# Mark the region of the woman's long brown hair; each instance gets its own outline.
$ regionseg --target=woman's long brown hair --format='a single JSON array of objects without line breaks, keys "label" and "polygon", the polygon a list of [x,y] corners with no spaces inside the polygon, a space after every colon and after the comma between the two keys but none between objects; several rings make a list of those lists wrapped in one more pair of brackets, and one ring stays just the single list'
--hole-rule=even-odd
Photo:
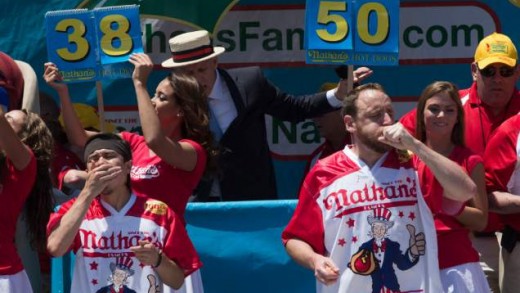
[{"label": "woman's long brown hair", "polygon": [[179,106],[183,114],[183,124],[181,128],[181,133],[182,137],[198,142],[205,150],[207,154],[206,174],[216,172],[216,157],[218,153],[209,125],[209,111],[207,99],[202,88],[195,78],[187,75],[175,73],[167,77],[174,91],[175,101]]},{"label": "woman's long brown hair", "polygon": [[37,162],[37,170],[35,182],[25,204],[25,216],[27,220],[28,230],[29,235],[32,246],[40,251],[46,251],[46,227],[50,214],[53,210],[54,206],[53,188],[49,170],[53,158],[54,142],[51,134],[44,121],[40,118],[38,114],[22,110],[27,115],[25,123],[18,135],[23,143],[29,147],[33,152]]}]

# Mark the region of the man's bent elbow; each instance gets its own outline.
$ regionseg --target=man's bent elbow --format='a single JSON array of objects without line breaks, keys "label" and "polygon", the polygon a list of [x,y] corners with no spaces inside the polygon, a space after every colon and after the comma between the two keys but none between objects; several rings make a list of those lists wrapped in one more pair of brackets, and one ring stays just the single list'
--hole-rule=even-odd
[{"label": "man's bent elbow", "polygon": [[57,243],[53,241],[49,240],[47,244],[47,250],[50,255],[54,257],[60,257],[64,255],[67,251],[67,250],[62,248],[60,245],[60,243]]},{"label": "man's bent elbow", "polygon": [[54,234],[54,230],[53,232],[51,232],[47,238],[47,243],[46,247],[49,254],[54,257],[60,257],[64,255],[68,252],[70,246],[65,246],[64,244],[64,240]]}]

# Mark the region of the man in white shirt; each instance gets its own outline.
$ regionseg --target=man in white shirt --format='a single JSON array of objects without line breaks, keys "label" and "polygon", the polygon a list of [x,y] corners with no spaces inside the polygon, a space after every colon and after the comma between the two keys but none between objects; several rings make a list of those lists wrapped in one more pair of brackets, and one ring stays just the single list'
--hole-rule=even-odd
[{"label": "man in white shirt", "polygon": [[[394,113],[391,101],[380,85],[369,83],[356,88],[345,98],[342,114],[347,131],[352,135],[353,144],[317,162],[308,174],[301,189],[297,209],[282,235],[288,254],[299,264],[314,271],[317,281],[317,293],[336,292],[354,293],[363,292],[442,292],[438,262],[436,233],[432,214],[423,197],[417,171],[419,160],[428,166],[444,189],[444,196],[456,201],[463,202],[474,196],[478,190],[469,176],[453,161],[435,152],[409,134],[400,123],[394,124]],[[381,247],[381,255],[375,250],[374,245]],[[413,151],[414,156],[403,150]],[[375,238],[380,238],[379,246]]]}]

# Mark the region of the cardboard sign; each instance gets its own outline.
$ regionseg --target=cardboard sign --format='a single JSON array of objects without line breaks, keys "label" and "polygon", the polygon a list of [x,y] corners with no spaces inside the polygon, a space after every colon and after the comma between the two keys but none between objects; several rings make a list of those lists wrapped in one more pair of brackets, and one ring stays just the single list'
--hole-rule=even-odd
[{"label": "cardboard sign", "polygon": [[82,9],[52,11],[45,13],[45,24],[47,31],[47,39],[48,59],[57,65],[61,72],[65,82],[97,81],[107,78],[113,79],[131,77],[133,66],[128,62],[129,54],[143,52],[139,14],[139,7],[135,5],[126,5],[100,8],[92,10]]},{"label": "cardboard sign", "polygon": [[399,38],[399,0],[393,0],[349,0],[333,1],[307,0],[306,10],[305,27],[306,62],[310,64],[333,64],[338,65],[342,64],[374,66],[387,65],[385,66],[398,65]]}]

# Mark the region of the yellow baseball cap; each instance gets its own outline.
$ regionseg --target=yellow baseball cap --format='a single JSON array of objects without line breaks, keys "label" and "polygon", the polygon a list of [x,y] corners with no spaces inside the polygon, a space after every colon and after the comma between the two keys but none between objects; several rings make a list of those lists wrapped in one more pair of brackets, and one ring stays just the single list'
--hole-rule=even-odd
[{"label": "yellow baseball cap", "polygon": [[[74,103],[73,105],[75,112],[79,119],[84,129],[94,129],[100,132],[100,119],[96,109],[92,106],[86,104],[80,103]],[[105,122],[105,132],[115,132],[115,126],[109,122]],[[63,127],[64,123],[62,115],[60,115],[59,120]]]},{"label": "yellow baseball cap", "polygon": [[493,63],[501,63],[511,67],[515,66],[518,58],[517,51],[515,46],[509,37],[503,34],[497,33],[495,32],[482,39],[477,47],[474,58],[477,64],[479,69],[482,69]]}]

